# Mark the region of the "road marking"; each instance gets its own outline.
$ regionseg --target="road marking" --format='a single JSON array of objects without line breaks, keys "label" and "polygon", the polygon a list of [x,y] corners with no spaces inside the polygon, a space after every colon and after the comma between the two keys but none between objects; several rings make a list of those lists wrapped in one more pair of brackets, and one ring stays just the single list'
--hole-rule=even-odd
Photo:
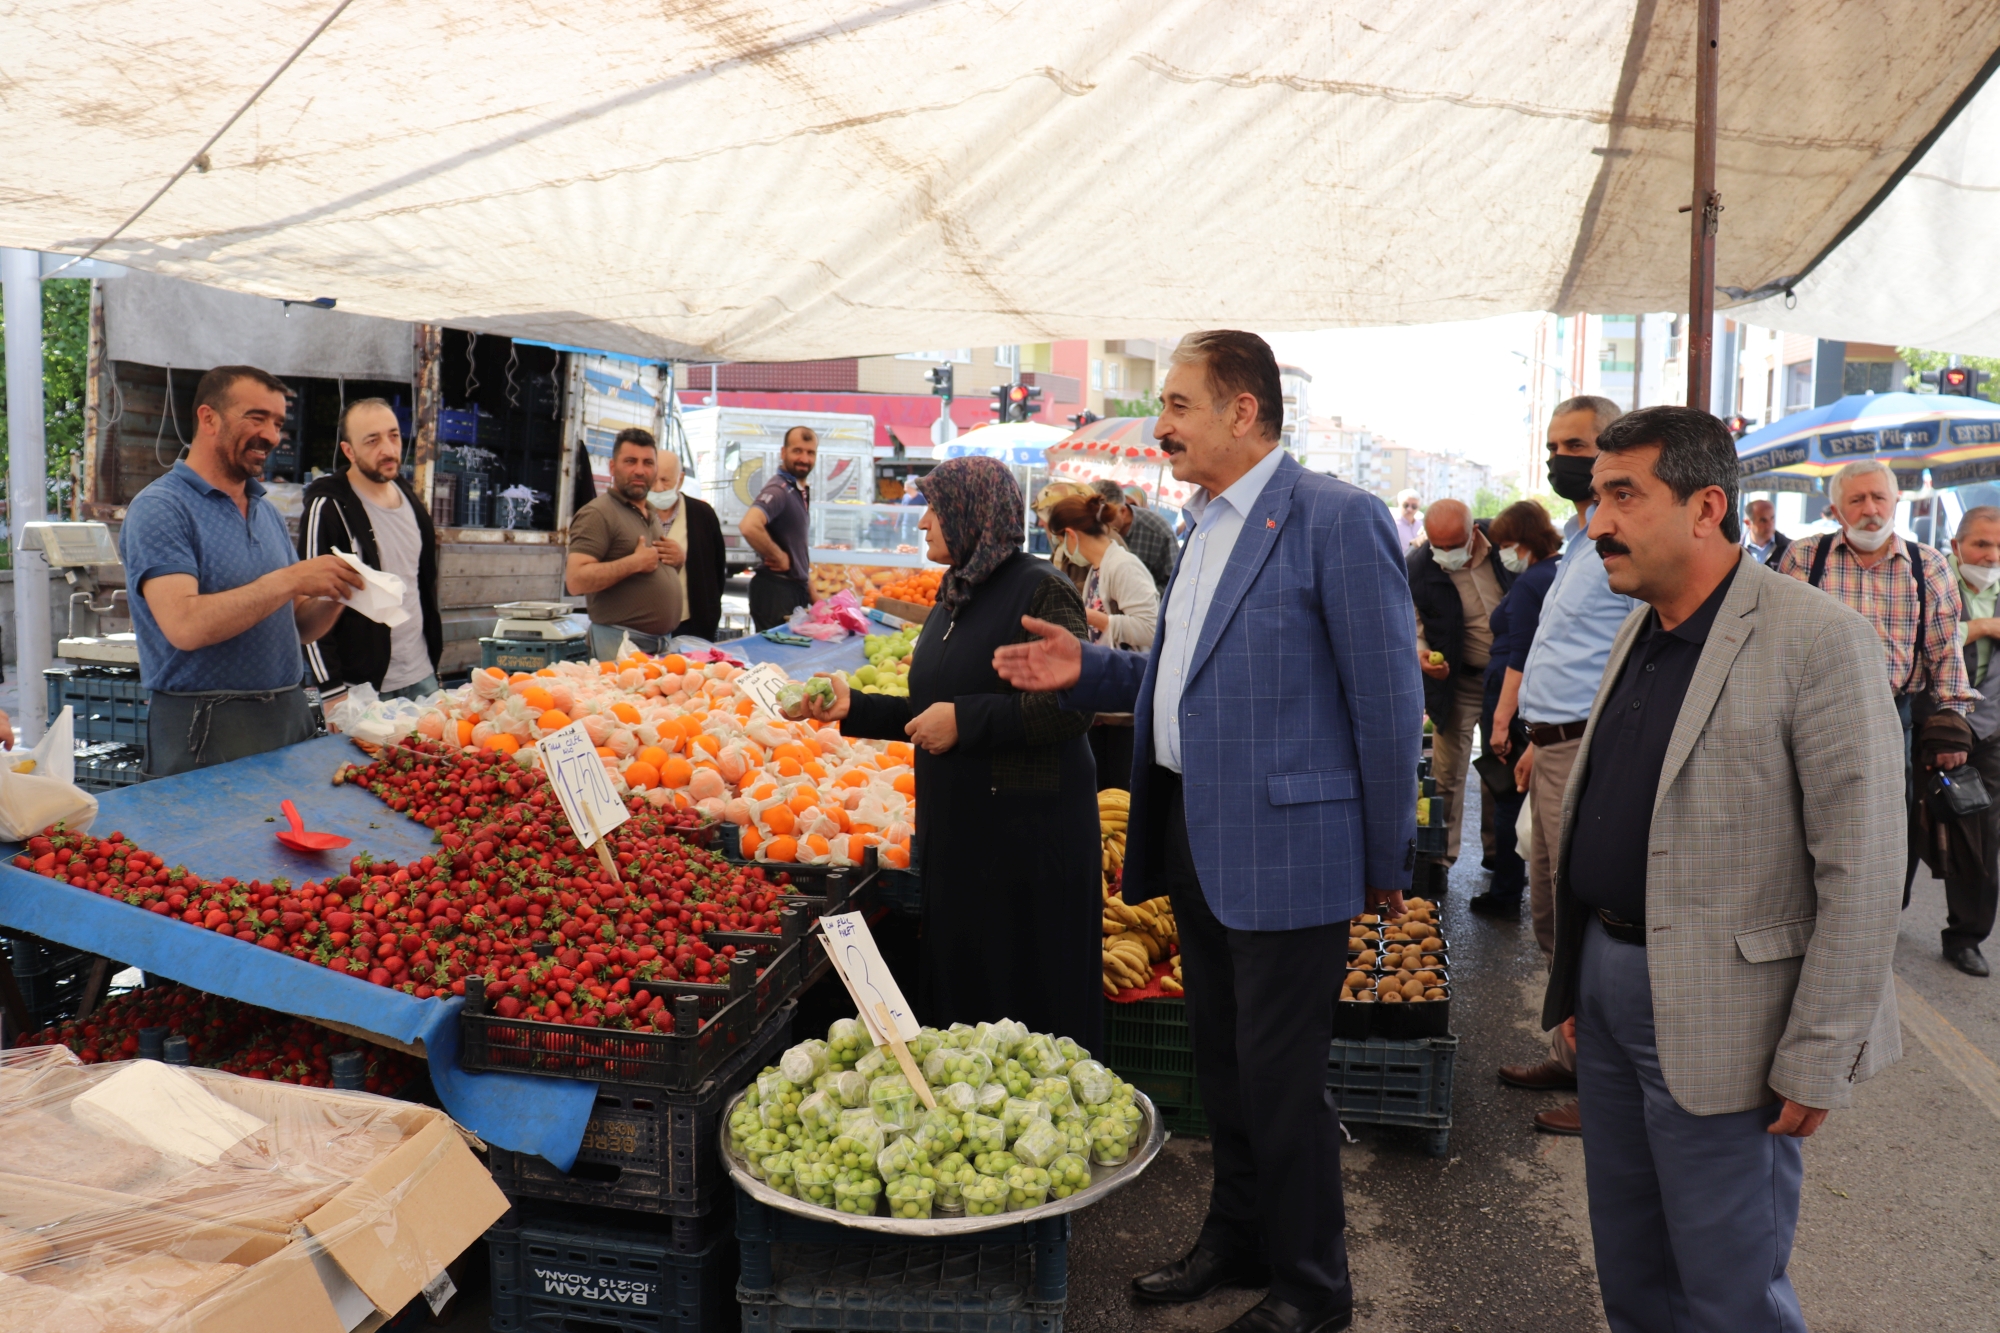
[{"label": "road marking", "polygon": [[2000,1120],[2000,1065],[1981,1050],[1901,977],[1896,977],[1896,992],[1902,1021],[1996,1118]]}]

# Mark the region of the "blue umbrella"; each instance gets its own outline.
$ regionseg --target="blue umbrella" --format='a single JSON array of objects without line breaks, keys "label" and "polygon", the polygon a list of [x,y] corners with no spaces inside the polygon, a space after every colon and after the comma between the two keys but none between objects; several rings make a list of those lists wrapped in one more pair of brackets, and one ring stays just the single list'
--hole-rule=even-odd
[{"label": "blue umbrella", "polygon": [[1791,415],[1746,435],[1738,442],[1739,474],[1746,489],[1808,489],[1856,459],[1878,459],[1891,467],[1906,490],[1921,486],[1923,469],[1930,469],[1932,484],[1940,489],[2000,477],[2000,403],[1970,397],[1900,393],[1849,395],[1827,405]]}]

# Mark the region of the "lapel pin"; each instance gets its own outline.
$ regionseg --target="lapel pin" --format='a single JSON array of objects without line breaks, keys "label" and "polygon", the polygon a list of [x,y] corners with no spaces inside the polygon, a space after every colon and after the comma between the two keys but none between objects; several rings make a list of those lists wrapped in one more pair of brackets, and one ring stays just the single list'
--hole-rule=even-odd
[{"label": "lapel pin", "polygon": [[1266,528],[1274,530],[1278,527],[1274,519],[1267,518]]}]

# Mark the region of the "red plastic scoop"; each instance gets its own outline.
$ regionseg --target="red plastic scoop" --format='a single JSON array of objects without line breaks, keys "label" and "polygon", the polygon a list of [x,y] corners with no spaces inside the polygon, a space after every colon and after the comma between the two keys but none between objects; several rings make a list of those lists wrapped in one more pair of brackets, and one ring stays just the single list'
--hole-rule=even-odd
[{"label": "red plastic scoop", "polygon": [[291,800],[287,799],[281,803],[281,808],[290,825],[289,830],[279,830],[276,835],[279,841],[288,848],[304,852],[314,852],[338,849],[348,846],[352,840],[343,836],[305,831],[302,818]]}]

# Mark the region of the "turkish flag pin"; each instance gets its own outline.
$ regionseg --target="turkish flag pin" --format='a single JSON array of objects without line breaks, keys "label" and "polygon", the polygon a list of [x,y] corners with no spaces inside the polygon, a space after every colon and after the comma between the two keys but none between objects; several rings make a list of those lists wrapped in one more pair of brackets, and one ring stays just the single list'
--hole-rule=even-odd
[{"label": "turkish flag pin", "polygon": [[1276,529],[1277,525],[1274,519],[1267,519],[1267,529]]}]

